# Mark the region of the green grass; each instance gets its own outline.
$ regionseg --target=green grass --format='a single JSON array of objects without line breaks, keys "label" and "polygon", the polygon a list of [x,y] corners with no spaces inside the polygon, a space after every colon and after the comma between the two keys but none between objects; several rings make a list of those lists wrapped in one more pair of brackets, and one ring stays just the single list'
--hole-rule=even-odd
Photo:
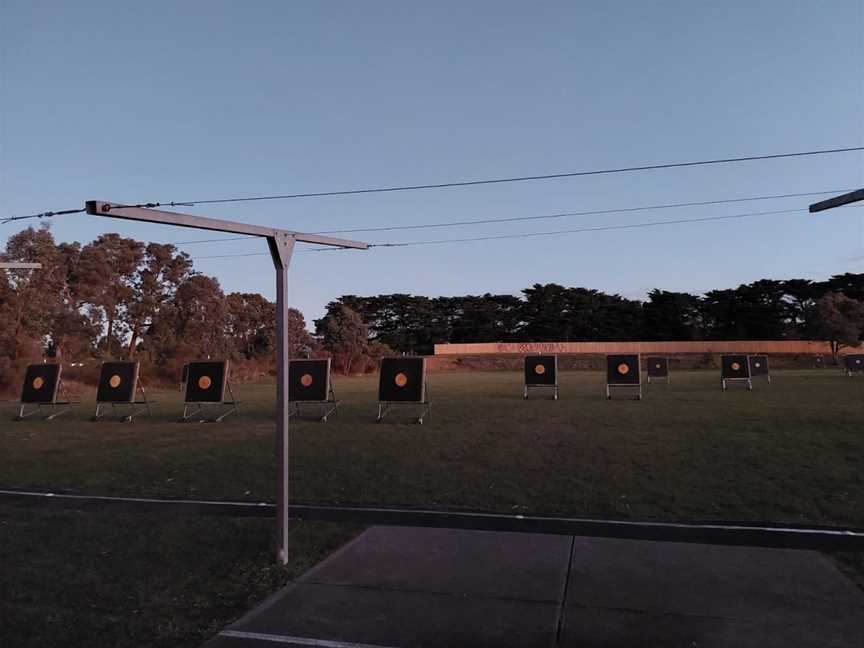
[{"label": "green grass", "polygon": [[[376,425],[376,378],[337,379],[340,414],[327,423],[291,421],[291,499],[304,502],[402,505],[566,514],[587,514],[699,520],[784,521],[864,527],[864,382],[827,371],[775,371],[772,386],[756,381],[756,390],[720,392],[716,371],[675,374],[673,384],[647,386],[644,401],[605,401],[601,373],[563,373],[561,400],[521,400],[521,374],[509,372],[431,373],[432,416],[420,427],[404,412]],[[299,524],[292,536],[292,563],[286,571],[272,564],[274,521],[39,511],[0,506],[0,645],[192,646],[354,533],[345,527]],[[92,403],[49,424],[35,419],[13,424],[14,406],[0,405],[0,487],[27,487],[99,494],[275,500],[276,472],[272,385],[242,385],[242,417],[219,424],[178,424],[179,393],[157,392],[153,420],[142,418],[133,423],[91,422]],[[844,554],[844,569],[864,584],[864,554]]]},{"label": "green grass", "polygon": [[290,564],[284,568],[274,563],[273,520],[145,515],[70,511],[55,512],[0,505],[0,645],[19,648],[112,646],[118,648],[195,647],[292,578],[319,561],[356,532],[350,527],[316,523],[295,523],[290,536],[292,551]]},{"label": "green grass", "polygon": [[[677,374],[672,385],[651,385],[643,401],[605,401],[600,373],[567,373],[562,376],[561,401],[521,400],[521,375],[508,372],[444,373],[430,375],[433,415],[420,427],[403,413],[376,425],[376,383],[374,377],[336,380],[341,413],[327,423],[291,422],[291,498],[302,502],[441,506],[500,511],[522,510],[562,514],[599,514],[686,519],[763,520],[864,526],[864,380],[847,379],[831,371],[775,372],[772,386],[757,383],[755,391],[719,391],[715,372]],[[0,485],[110,494],[275,499],[276,472],[272,385],[241,385],[242,417],[216,425],[178,424],[179,393],[158,393],[154,417],[129,424],[89,421],[92,405],[81,405],[75,414],[49,423],[30,421],[5,424],[0,439]],[[7,421],[15,411],[8,405],[0,414]]]}]

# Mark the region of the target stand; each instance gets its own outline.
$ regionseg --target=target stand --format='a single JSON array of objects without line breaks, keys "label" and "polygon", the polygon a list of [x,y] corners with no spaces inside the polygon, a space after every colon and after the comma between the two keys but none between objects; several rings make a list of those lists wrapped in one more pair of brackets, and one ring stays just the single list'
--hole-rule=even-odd
[{"label": "target stand", "polygon": [[[97,403],[95,413],[92,420],[97,421],[105,417],[103,410],[104,405],[110,405],[112,414],[123,422],[132,422],[136,416],[145,413],[150,417],[152,414],[148,398],[139,377],[139,363],[132,361],[103,362],[101,368],[96,397]],[[117,408],[126,408],[125,413],[120,413]],[[140,394],[140,400],[136,400],[136,394]]]},{"label": "target stand", "polygon": [[845,375],[848,377],[854,377],[855,374],[864,374],[864,354],[850,354],[845,356],[844,355],[845,369]]},{"label": "target stand", "polygon": [[426,366],[424,357],[404,357],[381,358],[379,377],[379,400],[377,422],[381,422],[387,414],[391,412],[395,406],[406,405],[421,406],[421,410],[416,422],[422,425],[425,417],[431,413],[431,407],[425,373]]},{"label": "target stand", "polygon": [[723,355],[721,358],[721,385],[722,391],[726,392],[730,385],[738,384],[746,386],[748,391],[752,391],[753,387],[750,369],[749,356],[745,355]]},{"label": "target stand", "polygon": [[748,360],[751,378],[764,378],[768,384],[771,384],[771,377],[770,373],[769,360],[767,355],[749,355]]},{"label": "target stand", "polygon": [[[50,412],[43,420],[51,420],[69,411],[74,403],[70,400],[62,383],[62,366],[58,364],[34,364],[27,367],[23,385],[19,411],[14,420],[19,421],[41,412],[43,407],[48,408]],[[28,405],[35,406],[27,410]]]},{"label": "target stand", "polygon": [[324,359],[299,359],[289,360],[289,416],[302,417],[301,408],[301,403],[319,407],[319,414],[317,418],[323,423],[327,421],[329,416],[338,414],[338,402],[330,378],[331,358]]},{"label": "target stand", "polygon": [[666,385],[671,383],[671,375],[669,369],[669,361],[668,357],[657,357],[653,356],[646,359],[646,378],[647,384],[663,381]]},{"label": "target stand", "polygon": [[559,387],[557,377],[557,355],[537,355],[535,356],[526,356],[524,360],[524,382],[523,399],[527,399],[532,391],[542,391],[547,392],[551,391],[553,400],[559,400]]},{"label": "target stand", "polygon": [[610,401],[616,393],[631,393],[634,400],[642,400],[641,367],[641,359],[639,354],[618,354],[607,356],[607,371],[606,398]]},{"label": "target stand", "polygon": [[[181,422],[195,420],[200,423],[211,422],[220,422],[230,415],[235,414],[239,415],[238,402],[235,398],[228,376],[229,362],[225,361],[201,361],[188,363],[184,368],[185,381],[184,402],[184,408]],[[218,414],[217,418],[208,419],[205,411],[206,407],[218,408]]]}]

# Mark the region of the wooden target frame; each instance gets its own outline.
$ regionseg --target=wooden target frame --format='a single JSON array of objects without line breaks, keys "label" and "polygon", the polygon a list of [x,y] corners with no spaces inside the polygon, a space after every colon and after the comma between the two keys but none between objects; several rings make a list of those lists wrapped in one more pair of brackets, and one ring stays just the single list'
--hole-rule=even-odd
[{"label": "wooden target frame", "polygon": [[[114,417],[123,422],[133,422],[135,417],[142,414],[152,416],[150,403],[140,378],[140,363],[136,361],[107,361],[102,363],[100,372],[99,385],[100,389],[97,389],[97,403],[95,412],[92,421],[98,421],[105,417],[102,409],[104,405],[110,405]],[[131,391],[131,398],[127,400],[99,400],[99,394],[103,381],[111,367],[122,367],[133,365],[132,374],[130,378],[132,384]],[[118,411],[118,407],[127,408],[124,412]],[[109,383],[113,377],[108,379]]]},{"label": "wooden target frame", "polygon": [[848,354],[844,356],[844,365],[845,367],[844,372],[847,377],[854,377],[855,374],[864,374],[864,354]]},{"label": "wooden target frame", "polygon": [[[213,422],[220,422],[230,415],[235,414],[239,416],[239,404],[234,395],[229,376],[230,364],[228,359],[219,361],[195,361],[184,364],[184,408],[180,422],[187,422],[196,419],[198,423]],[[210,370],[220,366],[219,398],[207,400],[196,398],[195,394],[206,388],[201,386],[196,387],[196,382],[205,379],[210,380],[206,365],[211,365]],[[208,418],[205,411],[208,407],[216,409],[219,414],[214,418]],[[226,393],[230,396],[230,400],[226,399]],[[203,369],[205,375],[199,375]]]},{"label": "wooden target frame", "polygon": [[[41,364],[31,364],[26,368],[20,403],[19,411],[14,420],[19,421],[41,412],[43,407],[50,408],[50,413],[42,419],[49,421],[71,410],[73,403],[69,397],[62,380],[62,364],[43,363]],[[36,375],[41,367],[56,367],[56,376],[54,380],[54,387],[48,399],[37,399],[29,397],[27,385],[38,380],[44,381],[45,376]],[[28,410],[27,405],[35,406]]]},{"label": "wooden target frame", "polygon": [[[766,354],[752,354],[748,356],[748,360],[751,379],[757,379],[764,378],[768,384],[771,384],[771,379],[769,359]],[[764,362],[764,368],[762,365]]]},{"label": "wooden target frame", "polygon": [[[289,380],[289,399],[290,407],[289,416],[302,417],[301,403],[319,407],[319,414],[316,418],[325,424],[331,415],[338,415],[338,403],[332,383],[331,376],[331,358],[317,359],[299,358],[289,360],[288,366]],[[315,372],[324,374],[324,382],[321,394],[325,398],[313,398],[307,397],[300,392],[307,386],[303,381],[307,377],[313,377]],[[308,373],[303,373],[305,368]]]},{"label": "wooden target frame", "polygon": [[[611,401],[616,392],[632,393],[634,400],[642,400],[642,387],[641,354],[608,354],[606,358],[607,369],[606,376],[606,399]],[[625,376],[620,380],[614,381],[610,378],[616,375]],[[634,372],[636,376],[631,376],[629,372]]]},{"label": "wooden target frame", "polygon": [[[721,357],[721,390],[726,392],[730,384],[740,384],[746,386],[748,391],[752,391],[753,387],[749,361],[750,356],[745,354],[723,354]],[[737,364],[746,368],[746,376],[727,376],[727,366],[736,371],[735,366]]]},{"label": "wooden target frame", "polygon": [[[527,400],[532,391],[544,391],[551,390],[553,400],[559,400],[558,363],[558,358],[557,354],[539,354],[535,355],[524,356],[524,378],[523,399]],[[534,374],[541,374],[545,373],[547,365],[551,365],[552,381],[548,382],[538,381],[533,382],[528,378]],[[544,368],[544,372],[537,372],[538,367]]]},{"label": "wooden target frame", "polygon": [[[421,411],[415,422],[422,425],[425,417],[431,414],[431,404],[426,376],[426,358],[422,356],[399,356],[395,357],[382,358],[379,365],[379,397],[377,422],[381,422],[396,406],[421,406]],[[400,376],[410,384],[409,374],[414,373],[420,384],[417,389],[417,396],[413,398],[398,399],[389,399],[386,395],[390,389],[389,385],[385,382],[393,371],[394,383],[401,388],[407,386],[405,382],[400,382]],[[419,363],[419,372],[412,371]]]},{"label": "wooden target frame", "polygon": [[[670,361],[668,356],[648,356],[646,359],[646,384],[651,384],[654,382],[662,381],[666,384],[670,384],[671,380]],[[660,364],[660,369],[656,366]]]}]

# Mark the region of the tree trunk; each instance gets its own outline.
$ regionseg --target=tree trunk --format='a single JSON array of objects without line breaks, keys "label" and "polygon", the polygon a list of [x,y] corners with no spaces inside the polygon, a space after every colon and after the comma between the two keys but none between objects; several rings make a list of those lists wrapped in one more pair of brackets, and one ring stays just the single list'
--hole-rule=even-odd
[{"label": "tree trunk", "polygon": [[132,331],[127,353],[129,361],[131,360],[135,353],[138,334],[139,334],[140,326],[137,321],[134,326]]},{"label": "tree trunk", "polygon": [[106,344],[106,348],[107,356],[110,358],[112,354],[111,350],[113,338],[113,332],[114,318],[109,316],[108,321]]}]

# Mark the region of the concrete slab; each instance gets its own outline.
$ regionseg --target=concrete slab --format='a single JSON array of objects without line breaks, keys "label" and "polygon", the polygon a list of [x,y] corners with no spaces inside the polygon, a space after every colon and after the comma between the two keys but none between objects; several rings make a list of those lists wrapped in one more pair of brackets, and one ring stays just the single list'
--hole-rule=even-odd
[{"label": "concrete slab", "polygon": [[515,599],[542,602],[560,602],[564,595],[567,565],[573,539],[563,536],[419,528],[376,527],[364,532],[362,541],[348,544],[340,553],[339,560],[325,561],[305,574],[299,581],[329,584]]},{"label": "concrete slab", "polygon": [[766,648],[795,647],[864,648],[864,595],[822,555],[808,552],[456,530],[378,527],[369,530],[272,597],[206,644],[207,648],[266,648],[274,645],[337,648],[569,646],[720,648]]},{"label": "concrete slab", "polygon": [[829,560],[817,552],[804,551],[576,537],[566,602],[583,606],[736,618],[762,618],[775,612],[790,616],[819,614],[828,617],[840,615],[864,615],[864,594],[839,572]]},{"label": "concrete slab", "polygon": [[555,604],[492,598],[296,583],[285,594],[278,603],[249,621],[242,621],[232,626],[230,630],[284,637],[322,639],[387,647],[406,646],[470,646],[479,647],[551,645],[554,636],[559,606]]}]

